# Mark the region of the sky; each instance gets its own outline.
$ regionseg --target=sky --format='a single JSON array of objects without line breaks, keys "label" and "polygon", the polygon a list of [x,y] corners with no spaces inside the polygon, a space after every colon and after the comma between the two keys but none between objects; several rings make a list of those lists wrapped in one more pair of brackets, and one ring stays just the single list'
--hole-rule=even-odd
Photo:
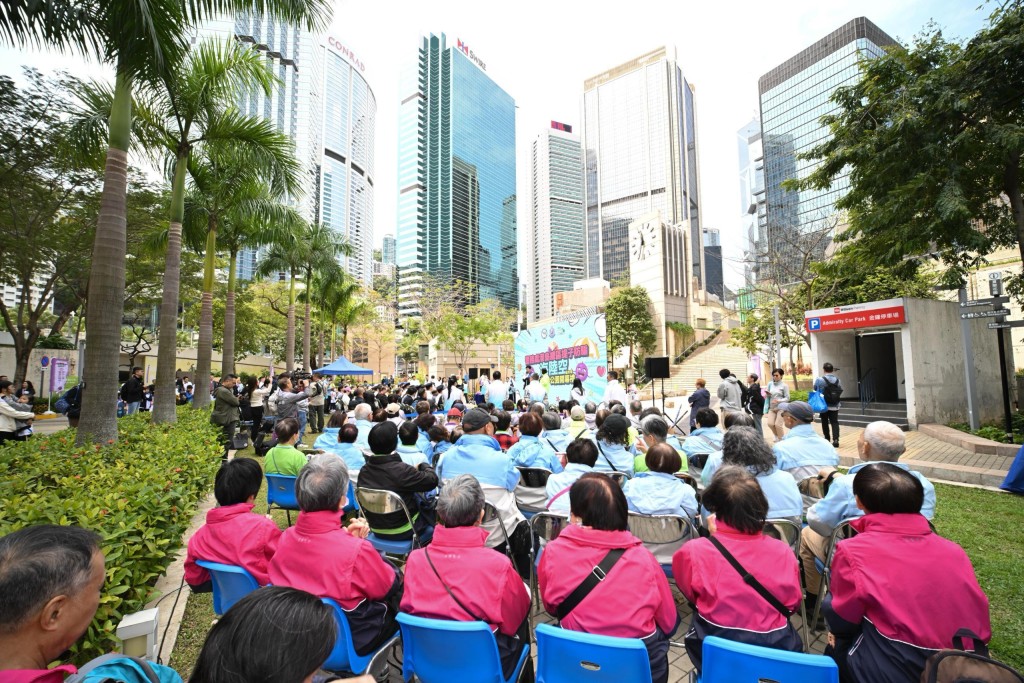
[{"label": "sky", "polygon": [[[385,234],[395,234],[396,209],[397,123],[400,74],[416,57],[421,35],[446,33],[451,45],[460,38],[485,62],[488,75],[517,100],[518,229],[522,245],[528,224],[529,152],[532,141],[555,120],[579,126],[583,80],[660,46],[674,46],[684,75],[696,90],[698,142],[703,225],[721,230],[727,287],[742,285],[742,250],[737,131],[758,113],[757,78],[854,17],[864,16],[905,44],[933,20],[949,39],[967,39],[985,24],[993,5],[982,0],[725,0],[719,2],[567,0],[555,3],[526,0],[516,3],[470,2],[466,0],[388,0],[384,2],[338,0],[329,34],[348,46],[365,65],[364,75],[376,96],[375,243],[379,246]],[[64,69],[80,75],[97,76],[107,73],[103,68],[58,55],[22,52],[0,47],[0,73],[16,74],[25,62],[45,71]]]}]

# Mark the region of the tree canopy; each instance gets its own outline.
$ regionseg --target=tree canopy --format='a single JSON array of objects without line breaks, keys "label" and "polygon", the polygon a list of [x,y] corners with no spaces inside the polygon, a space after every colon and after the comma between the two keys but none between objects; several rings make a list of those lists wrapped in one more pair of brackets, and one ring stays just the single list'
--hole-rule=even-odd
[{"label": "tree canopy", "polygon": [[657,331],[653,323],[650,310],[651,302],[648,292],[641,286],[619,288],[614,291],[606,303],[605,308],[608,336],[607,346],[609,354],[613,355],[622,348],[629,347],[628,368],[633,366],[634,351],[648,352],[654,348],[657,337]]}]

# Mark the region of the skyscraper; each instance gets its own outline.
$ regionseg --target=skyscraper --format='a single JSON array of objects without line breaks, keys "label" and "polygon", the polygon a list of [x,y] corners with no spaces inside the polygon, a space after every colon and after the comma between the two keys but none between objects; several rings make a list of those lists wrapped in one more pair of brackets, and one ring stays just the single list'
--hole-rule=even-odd
[{"label": "skyscraper", "polygon": [[837,175],[829,189],[794,192],[781,188],[784,180],[805,176],[818,163],[811,160],[800,160],[798,155],[823,142],[831,133],[819,123],[821,117],[834,111],[838,107],[830,99],[836,89],[854,83],[860,76],[858,61],[883,55],[885,47],[896,44],[894,40],[866,18],[859,17],[847,23],[762,76],[759,80],[761,136],[763,146],[765,202],[763,214],[759,215],[758,258],[766,261],[757,276],[778,279],[787,276],[781,260],[774,256],[810,249],[817,258],[823,258],[836,222],[834,203],[849,190],[847,174]]},{"label": "skyscraper", "polygon": [[719,301],[724,303],[725,299],[724,276],[723,258],[720,231],[712,228],[703,228],[703,241],[705,276],[705,288],[707,293],[718,297]]},{"label": "skyscraper", "polygon": [[509,308],[518,306],[516,263],[515,100],[486,75],[486,64],[461,39],[449,46],[445,34],[423,37],[414,66],[403,77],[399,115],[397,264],[399,268],[399,309],[401,318],[418,315],[424,273],[446,282],[460,280],[470,285],[474,300],[496,299]]},{"label": "skyscraper", "polygon": [[674,53],[662,47],[586,80],[584,85],[582,142],[585,158],[587,276],[613,280],[629,273],[628,225],[640,216],[659,210],[664,221],[670,224],[687,222],[690,234],[693,275],[702,286],[704,281],[699,189],[697,137],[693,86],[686,81]]},{"label": "skyscraper", "polygon": [[383,237],[382,250],[382,263],[387,264],[394,265],[396,257],[396,241],[394,235],[386,235]]},{"label": "skyscraper", "polygon": [[324,46],[323,127],[323,150],[320,189],[320,221],[345,238],[354,250],[351,256],[339,258],[340,264],[358,281],[370,286],[373,277],[372,258],[373,245],[374,143],[376,104],[374,95],[363,75],[365,65],[350,49],[331,35]]},{"label": "skyscraper", "polygon": [[553,295],[559,292],[572,291],[574,281],[585,279],[585,226],[581,146],[579,137],[572,134],[570,126],[552,121],[551,128],[534,139],[532,151],[531,216],[530,233],[526,245],[524,278],[528,284],[527,315],[530,323],[554,315]]},{"label": "skyscraper", "polygon": [[739,211],[744,259],[744,287],[753,286],[758,268],[759,239],[758,216],[764,214],[764,188],[763,157],[760,121],[755,117],[737,132],[737,146],[739,165]]}]

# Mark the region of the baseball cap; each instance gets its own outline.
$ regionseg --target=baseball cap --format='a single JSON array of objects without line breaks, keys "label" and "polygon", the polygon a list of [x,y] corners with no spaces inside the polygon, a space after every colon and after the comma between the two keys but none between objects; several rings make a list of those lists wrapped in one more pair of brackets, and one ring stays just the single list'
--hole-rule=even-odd
[{"label": "baseball cap", "polygon": [[787,413],[796,419],[808,423],[812,422],[814,418],[814,412],[808,403],[803,401],[792,401],[779,404],[778,411],[783,413]]},{"label": "baseball cap", "polygon": [[396,416],[400,414],[401,410],[401,406],[396,403],[391,403],[386,406],[385,410],[388,415]]},{"label": "baseball cap", "polygon": [[573,406],[570,412],[571,419],[576,420],[584,420],[586,415],[585,410],[582,406]]},{"label": "baseball cap", "polygon": [[450,417],[462,417],[462,411],[456,407],[452,407],[447,414]]},{"label": "baseball cap", "polygon": [[464,430],[468,432],[476,431],[484,427],[489,423],[497,423],[497,417],[491,415],[484,410],[478,408],[474,408],[467,411],[462,418],[462,425]]}]

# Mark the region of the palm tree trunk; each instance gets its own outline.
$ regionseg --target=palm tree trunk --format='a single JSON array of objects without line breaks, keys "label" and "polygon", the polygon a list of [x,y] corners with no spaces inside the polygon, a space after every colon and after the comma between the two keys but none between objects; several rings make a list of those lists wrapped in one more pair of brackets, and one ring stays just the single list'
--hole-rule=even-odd
[{"label": "palm tree trunk", "polygon": [[311,368],[310,362],[311,344],[311,296],[312,272],[307,270],[305,280],[306,295],[305,298],[305,309],[303,347],[303,369],[308,372]]},{"label": "palm tree trunk", "polygon": [[213,318],[212,303],[216,254],[216,220],[210,217],[204,263],[204,278],[199,328],[193,409],[203,409],[209,406],[213,332]]},{"label": "palm tree trunk", "polygon": [[237,251],[231,250],[229,260],[228,285],[225,306],[223,340],[223,354],[221,376],[223,377],[234,373],[235,321],[235,300],[236,278]]},{"label": "palm tree trunk", "polygon": [[319,326],[318,357],[318,361],[321,367],[325,365],[324,360],[325,341],[324,318],[323,310],[321,307],[319,318]]},{"label": "palm tree trunk", "polygon": [[331,351],[332,361],[338,357],[337,352],[337,336],[338,330],[336,313],[332,313],[331,320],[332,329],[331,340]]},{"label": "palm tree trunk", "polygon": [[294,273],[294,269],[290,271],[289,292],[289,302],[287,312],[287,320],[285,358],[287,372],[292,372],[294,369],[295,357],[295,285],[296,281]]},{"label": "palm tree trunk", "polygon": [[178,155],[172,187],[171,208],[159,320],[157,376],[155,382],[154,400],[152,420],[157,423],[175,423],[176,418],[177,322],[180,291],[180,271],[185,185],[188,157],[187,153]]},{"label": "palm tree trunk", "polygon": [[123,68],[119,68],[116,77],[114,95],[109,122],[109,140],[104,172],[104,181],[92,255],[87,301],[86,326],[88,342],[82,375],[86,388],[76,440],[79,445],[117,440],[118,432],[115,398],[118,390],[118,372],[120,364],[120,333],[123,315],[126,265],[126,223],[127,159],[130,140],[132,113],[132,78]]}]

